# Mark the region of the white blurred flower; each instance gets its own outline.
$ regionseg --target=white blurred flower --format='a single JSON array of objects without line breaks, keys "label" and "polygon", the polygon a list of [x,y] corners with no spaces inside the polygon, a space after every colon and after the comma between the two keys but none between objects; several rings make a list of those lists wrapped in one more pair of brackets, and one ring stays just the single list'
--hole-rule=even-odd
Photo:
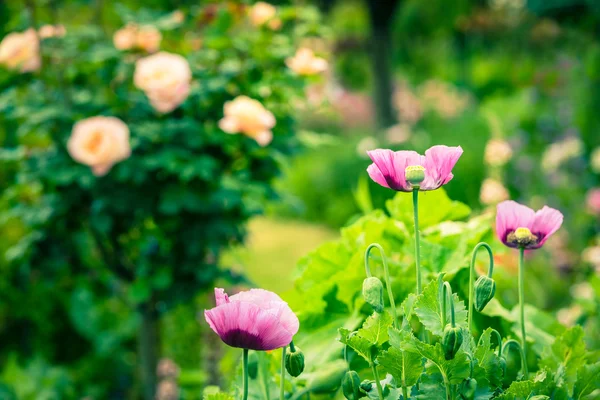
[{"label": "white blurred flower", "polygon": [[559,309],[557,313],[557,318],[560,323],[568,327],[574,326],[578,318],[582,315],[583,311],[581,306],[577,304],[570,307],[566,308]]},{"label": "white blurred flower", "polygon": [[429,80],[422,85],[419,91],[423,102],[432,108],[443,117],[447,119],[454,118],[463,112],[468,105],[469,101],[469,96],[460,92],[454,87],[444,82],[435,80]]},{"label": "white blurred flower", "polygon": [[406,122],[410,124],[414,124],[420,120],[423,115],[423,111],[421,103],[417,96],[405,85],[401,85],[398,89],[395,90],[393,97],[393,103],[398,113],[399,119],[402,122]]},{"label": "white blurred flower", "polygon": [[488,165],[493,166],[502,166],[509,162],[512,157],[513,153],[512,149],[509,143],[502,139],[492,139],[487,142],[484,152],[484,160]]},{"label": "white blurred flower", "polygon": [[590,163],[592,171],[597,174],[600,174],[600,146],[592,151],[590,159]]},{"label": "white blurred flower", "polygon": [[268,24],[269,28],[276,30],[280,28],[282,23],[280,19],[276,17],[277,11],[276,7],[270,4],[265,2],[259,1],[252,6],[249,13],[250,21],[254,26],[259,27]]},{"label": "white blurred flower", "polygon": [[572,286],[570,290],[571,295],[575,298],[580,299],[586,300],[590,300],[594,299],[594,292],[593,288],[589,282],[582,282]]},{"label": "white blurred flower", "polygon": [[583,251],[582,256],[583,261],[590,264],[595,267],[595,268],[600,269],[600,246],[591,246],[593,247],[588,247]]},{"label": "white blurred flower", "polygon": [[600,216],[600,188],[594,188],[590,189],[586,195],[586,204],[588,211],[594,215]]},{"label": "white blurred flower", "polygon": [[487,205],[493,205],[509,199],[509,195],[508,191],[502,183],[496,180],[490,178],[486,178],[482,183],[480,194],[480,200],[482,204]]},{"label": "white blurred flower", "polygon": [[169,380],[162,380],[158,385],[156,393],[156,400],[179,400],[179,388],[176,382]]},{"label": "white blurred flower", "polygon": [[64,37],[66,33],[66,28],[62,25],[44,25],[38,30],[39,37],[43,39],[57,37]]},{"label": "white blurred flower", "polygon": [[377,139],[372,136],[368,136],[363,138],[358,142],[356,149],[358,155],[362,158],[368,158],[367,151],[376,149],[379,145]]},{"label": "white blurred flower", "polygon": [[409,140],[412,135],[412,129],[410,125],[406,123],[400,123],[390,127],[386,131],[386,137],[387,141],[391,144],[400,144],[405,142]]},{"label": "white blurred flower", "polygon": [[541,160],[542,169],[548,172],[554,172],[563,164],[570,159],[578,157],[583,153],[584,146],[580,138],[570,137],[561,141],[553,143],[547,147],[542,156],[542,162]]}]

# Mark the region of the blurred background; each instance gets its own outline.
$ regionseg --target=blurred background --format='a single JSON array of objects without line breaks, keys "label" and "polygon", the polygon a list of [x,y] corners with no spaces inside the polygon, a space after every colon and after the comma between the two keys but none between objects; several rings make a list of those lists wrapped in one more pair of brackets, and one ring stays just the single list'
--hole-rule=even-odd
[{"label": "blurred background", "polygon": [[[304,254],[339,237],[339,230],[385,204],[394,194],[370,181],[365,171],[370,162],[365,151],[379,147],[423,151],[435,144],[463,147],[464,153],[454,171],[455,178],[446,188],[449,197],[486,216],[493,212],[496,203],[511,198],[539,209],[546,204],[564,211],[566,223],[532,271],[531,302],[557,316],[563,325],[575,324],[588,306],[576,302],[590,297],[589,276],[600,268],[600,3],[595,0],[384,0],[271,1],[272,5],[247,1],[138,1],[28,0],[0,2],[0,191],[0,399],[154,399],[189,399],[197,399],[206,385],[226,385],[234,364],[204,321],[201,310],[213,306],[212,287],[262,287],[281,294],[291,290],[300,271],[294,267]],[[94,176],[88,166],[75,162],[66,147],[75,122],[98,115],[118,116],[131,130],[131,156],[102,177]],[[134,78],[140,59],[159,50],[184,55],[191,68],[189,95],[169,111],[158,110]],[[272,143],[262,147],[249,134],[227,135],[219,128],[225,103],[242,94],[258,100],[276,117]],[[313,56],[327,60],[327,68],[303,68]],[[312,50],[307,62],[295,52],[301,48]]]}]

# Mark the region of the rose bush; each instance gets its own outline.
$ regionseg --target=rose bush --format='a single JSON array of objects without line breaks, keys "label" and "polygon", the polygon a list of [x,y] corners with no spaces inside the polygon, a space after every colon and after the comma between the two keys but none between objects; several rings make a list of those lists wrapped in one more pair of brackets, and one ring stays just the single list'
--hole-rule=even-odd
[{"label": "rose bush", "polygon": [[[2,347],[0,360],[13,354],[15,367],[28,372],[29,365],[19,357],[35,353],[44,367],[58,365],[69,380],[67,392],[53,385],[57,398],[114,398],[126,393],[153,398],[160,318],[168,311],[192,299],[219,278],[233,283],[242,279],[217,266],[222,248],[243,241],[247,218],[261,212],[265,200],[276,196],[270,181],[279,173],[281,157],[293,152],[298,143],[292,105],[298,101],[304,80],[286,67],[286,59],[294,55],[302,37],[320,34],[319,15],[313,8],[276,8],[280,25],[277,31],[256,22],[250,7],[233,1],[167,12],[146,9],[136,12],[115,5],[121,19],[116,27],[98,26],[99,21],[70,26],[68,20],[42,22],[68,25],[57,34],[24,26],[28,21],[14,17],[15,32],[4,37],[0,45],[0,143],[0,237],[0,267],[2,274],[0,301]],[[26,380],[14,376],[2,386],[2,395],[18,397]],[[234,99],[252,98],[248,106],[236,108]],[[136,385],[136,368],[140,368],[143,385]],[[52,15],[40,10],[41,19]]]}]

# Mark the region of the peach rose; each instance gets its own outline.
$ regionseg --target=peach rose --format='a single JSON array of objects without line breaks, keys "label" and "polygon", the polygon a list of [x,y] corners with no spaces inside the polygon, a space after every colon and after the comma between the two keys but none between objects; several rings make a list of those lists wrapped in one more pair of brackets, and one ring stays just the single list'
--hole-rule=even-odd
[{"label": "peach rose", "polygon": [[136,44],[137,38],[137,26],[133,24],[129,24],[124,27],[116,31],[113,37],[113,43],[115,47],[119,50],[129,50],[133,48]]},{"label": "peach rose", "polygon": [[57,37],[64,37],[66,33],[66,28],[62,25],[44,25],[38,30],[39,37],[43,39]]},{"label": "peach rose", "polygon": [[254,139],[259,145],[264,146],[268,145],[272,140],[273,135],[271,129],[275,126],[276,122],[274,115],[269,111],[258,101],[245,96],[238,96],[232,101],[226,102],[224,106],[224,118],[219,121],[219,125],[220,129],[227,133],[232,134],[242,133]]},{"label": "peach rose", "polygon": [[328,64],[325,59],[315,56],[313,51],[308,48],[299,48],[294,56],[286,59],[286,65],[297,74],[305,76],[318,74],[327,70]]},{"label": "peach rose", "polygon": [[[255,26],[258,27],[262,26],[275,18],[277,11],[276,7],[270,4],[265,2],[259,1],[252,6],[249,14],[251,23]],[[273,29],[279,29],[276,27],[270,27]]]},{"label": "peach rose", "polygon": [[152,26],[143,26],[138,29],[136,37],[136,43],[137,47],[149,53],[153,53],[159,50],[160,45],[162,38],[162,36],[159,30]]},{"label": "peach rose", "polygon": [[160,52],[153,55],[140,59],[136,63],[134,78],[134,83],[139,89],[143,90],[154,108],[161,113],[166,113],[171,111],[178,107],[189,96],[191,76],[191,70],[186,59],[180,55],[164,52]]},{"label": "peach rose", "polygon": [[111,168],[116,163],[126,159],[130,156],[131,151],[129,141],[129,130],[126,124],[119,119],[114,117],[96,116],[79,121],[74,126],[70,137],[67,144],[68,152],[75,161],[90,166],[95,176],[104,176]]},{"label": "peach rose", "polygon": [[0,63],[9,69],[18,70],[21,72],[28,72],[40,70],[41,65],[41,60],[39,48],[39,40],[36,31],[32,28],[22,32],[14,32],[6,35],[0,44]]}]

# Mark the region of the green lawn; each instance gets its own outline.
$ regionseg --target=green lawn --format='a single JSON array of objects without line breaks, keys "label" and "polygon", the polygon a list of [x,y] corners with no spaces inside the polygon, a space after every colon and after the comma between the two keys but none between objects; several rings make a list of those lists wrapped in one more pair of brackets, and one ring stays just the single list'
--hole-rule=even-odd
[{"label": "green lawn", "polygon": [[337,233],[326,227],[299,221],[285,220],[263,217],[258,217],[249,222],[249,234],[246,246],[241,246],[230,250],[224,255],[223,265],[233,266],[235,270],[243,272],[259,287],[281,293],[291,288],[293,275],[297,261],[302,257],[322,243],[335,238]]}]

